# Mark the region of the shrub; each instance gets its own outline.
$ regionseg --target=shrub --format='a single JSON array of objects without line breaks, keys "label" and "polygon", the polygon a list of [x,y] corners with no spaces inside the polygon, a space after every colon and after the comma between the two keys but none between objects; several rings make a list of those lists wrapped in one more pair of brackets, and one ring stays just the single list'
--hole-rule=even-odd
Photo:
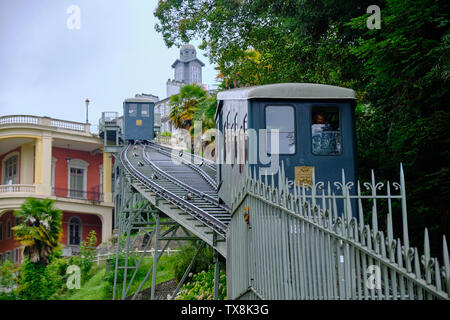
[{"label": "shrub", "polygon": [[15,288],[17,284],[16,279],[14,275],[15,267],[13,263],[7,260],[2,264],[0,266],[0,300],[16,300],[16,295]]},{"label": "shrub", "polygon": [[66,274],[68,268],[70,264],[69,259],[60,256],[52,258],[51,263],[47,267],[47,273],[51,282],[52,282],[56,290],[56,294],[62,294],[66,289],[66,283],[69,275]]},{"label": "shrub", "polygon": [[96,248],[97,238],[96,233],[93,229],[89,234],[86,240],[81,242],[80,247],[80,255],[71,257],[68,263],[72,265],[77,265],[80,267],[81,275],[81,279],[83,283],[88,280],[90,276],[90,272],[94,263],[94,259],[96,254]]},{"label": "shrub", "polygon": [[87,241],[82,241],[80,247],[81,266],[80,266],[82,274],[83,275],[87,277],[94,263],[94,259],[96,254],[96,249],[97,237],[96,233],[93,229],[89,234],[87,238]]},{"label": "shrub", "polygon": [[[185,252],[178,253],[180,256],[179,262],[175,264],[174,270],[175,274],[174,275],[178,283],[180,281],[196,252],[196,247],[190,245],[185,248]],[[208,270],[208,268],[213,262],[213,250],[209,247],[203,247],[199,253],[191,269],[191,273],[198,273],[204,270]]]},{"label": "shrub", "polygon": [[[180,291],[175,298],[175,300],[212,300],[214,292],[214,266],[210,265],[207,271],[201,271],[201,272],[191,276],[189,281],[182,287]],[[226,300],[226,277],[224,272],[221,269],[219,275],[218,300]]]},{"label": "shrub", "polygon": [[28,259],[26,259],[21,266],[19,274],[19,284],[17,290],[18,298],[25,300],[48,300],[55,294],[60,284],[59,281],[55,281],[55,278],[42,262],[37,262],[35,263]]}]

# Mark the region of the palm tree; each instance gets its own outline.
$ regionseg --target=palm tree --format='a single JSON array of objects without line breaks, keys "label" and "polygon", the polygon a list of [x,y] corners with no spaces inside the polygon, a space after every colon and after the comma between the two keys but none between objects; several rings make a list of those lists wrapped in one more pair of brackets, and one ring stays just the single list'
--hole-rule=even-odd
[{"label": "palm tree", "polygon": [[194,120],[198,120],[202,121],[202,133],[208,130],[216,127],[215,118],[214,119],[216,108],[217,102],[215,94],[214,96],[209,96],[200,103],[194,114]]},{"label": "palm tree", "polygon": [[59,246],[59,242],[62,236],[62,211],[53,208],[54,201],[49,199],[38,200],[33,198],[29,198],[21,205],[21,209],[14,212],[15,217],[20,219],[21,223],[13,227],[15,239],[25,246],[24,253],[30,261],[36,263],[40,262],[45,266],[49,263],[49,259],[52,252]]},{"label": "palm tree", "polygon": [[172,121],[177,128],[182,128],[187,130],[191,127],[195,112],[197,109],[199,104],[206,98],[207,94],[204,89],[196,84],[189,85],[185,85],[180,88],[180,93],[175,95],[171,96],[169,104],[172,108],[171,112],[169,116]]}]

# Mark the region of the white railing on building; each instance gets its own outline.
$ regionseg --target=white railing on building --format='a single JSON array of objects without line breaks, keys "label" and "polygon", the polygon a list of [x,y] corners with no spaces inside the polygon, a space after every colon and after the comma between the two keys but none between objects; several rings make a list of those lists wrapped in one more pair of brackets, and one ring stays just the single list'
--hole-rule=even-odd
[{"label": "white railing on building", "polygon": [[4,116],[0,117],[0,125],[15,124],[31,124],[38,125],[47,126],[69,130],[90,133],[90,124],[88,124],[58,119],[54,119],[47,117],[41,117],[29,115],[11,115],[9,116]]},{"label": "white railing on building", "polygon": [[78,123],[69,121],[52,119],[51,122],[51,126],[54,127],[71,130],[80,131],[85,131],[85,128],[86,124]]},{"label": "white railing on building", "polygon": [[35,187],[34,185],[16,184],[11,184],[7,185],[0,185],[0,194],[3,193],[35,193]]},{"label": "white railing on building", "polygon": [[24,115],[14,115],[10,116],[4,116],[0,117],[0,124],[18,124],[22,123],[27,124],[39,124],[39,117]]}]

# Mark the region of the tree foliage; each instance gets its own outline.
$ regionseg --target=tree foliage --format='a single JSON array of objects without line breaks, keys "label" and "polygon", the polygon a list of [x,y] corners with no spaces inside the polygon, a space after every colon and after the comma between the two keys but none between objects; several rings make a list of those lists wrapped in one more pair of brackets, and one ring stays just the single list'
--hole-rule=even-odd
[{"label": "tree foliage", "polygon": [[202,133],[211,128],[215,128],[215,122],[214,117],[217,103],[215,95],[211,95],[197,84],[189,84],[181,87],[179,94],[171,95],[169,104],[172,108],[169,116],[176,128],[180,128],[188,130],[191,136],[194,136],[194,121],[202,121]]},{"label": "tree foliage", "polygon": [[74,256],[70,258],[70,264],[77,265],[80,267],[82,278],[82,283],[86,282],[89,278],[91,270],[94,264],[94,260],[96,256],[97,250],[96,252],[97,236],[95,230],[91,230],[88,235],[85,241],[81,241],[80,246],[80,253],[78,256]]},{"label": "tree foliage", "polygon": [[180,88],[180,92],[170,97],[169,105],[172,107],[171,112],[169,116],[172,121],[177,128],[189,129],[191,127],[195,112],[199,104],[205,99],[207,94],[203,88],[195,84],[190,85],[185,85]]},{"label": "tree foliage", "polygon": [[44,267],[49,263],[50,256],[55,249],[59,247],[59,242],[62,236],[62,211],[53,208],[54,201],[49,199],[40,200],[32,198],[27,198],[21,206],[21,209],[14,212],[15,217],[20,219],[21,223],[13,228],[15,237],[24,247],[24,255],[34,263],[42,263]]},{"label": "tree foliage", "polygon": [[363,180],[373,167],[379,176],[394,181],[398,180],[399,161],[404,163],[407,181],[409,222],[412,229],[412,242],[416,244],[421,241],[424,226],[441,232],[434,233],[436,246],[440,247],[440,234],[449,232],[450,156],[450,130],[449,91],[449,22],[450,2],[443,0],[409,1],[405,0],[387,0],[376,3],[381,9],[381,29],[368,29],[366,22],[369,16],[366,12],[372,1],[268,0],[161,0],[155,13],[159,21],[155,27],[162,35],[167,46],[180,45],[196,38],[202,39],[201,48],[207,50],[210,61],[217,64],[223,88],[286,82],[301,82],[322,83],[349,87],[357,91],[358,103],[356,114],[358,146],[358,168]]}]

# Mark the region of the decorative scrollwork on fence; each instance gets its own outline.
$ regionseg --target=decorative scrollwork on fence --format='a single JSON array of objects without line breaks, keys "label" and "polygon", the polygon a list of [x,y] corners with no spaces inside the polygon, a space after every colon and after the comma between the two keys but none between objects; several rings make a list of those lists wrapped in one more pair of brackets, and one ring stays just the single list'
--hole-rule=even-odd
[{"label": "decorative scrollwork on fence", "polygon": [[[419,255],[419,249],[410,247],[409,241],[404,173],[401,165],[399,182],[376,182],[374,172],[371,173],[371,181],[362,184],[366,191],[362,194],[360,182],[347,181],[342,171],[342,181],[326,182],[316,182],[314,172],[312,185],[298,184],[287,181],[282,167],[275,187],[273,176],[263,182],[261,178],[257,179],[256,172],[252,175],[247,167],[244,179],[237,177],[232,184],[232,207],[231,236],[229,241],[232,276],[231,297],[236,297],[250,287],[253,292],[268,299],[372,299],[376,300],[419,299],[450,299],[450,261],[445,236],[443,240],[443,258],[441,267],[438,259],[430,256],[430,250],[428,230],[424,230],[424,255]],[[241,227],[243,206],[249,206],[252,229]],[[402,216],[401,239],[394,234],[393,215]],[[378,212],[382,212],[386,222],[382,229],[378,227]],[[371,224],[365,222],[365,216],[368,212],[371,216]],[[375,277],[367,270],[378,270]],[[391,193],[391,185],[397,192]],[[369,280],[376,281],[368,286]]]}]

